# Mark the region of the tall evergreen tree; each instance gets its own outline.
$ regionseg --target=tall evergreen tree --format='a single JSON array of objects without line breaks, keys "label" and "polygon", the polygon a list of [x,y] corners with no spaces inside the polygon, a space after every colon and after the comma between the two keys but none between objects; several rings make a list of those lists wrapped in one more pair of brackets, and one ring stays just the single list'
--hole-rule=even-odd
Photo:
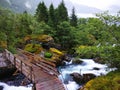
[{"label": "tall evergreen tree", "polygon": [[51,4],[49,8],[49,17],[48,24],[52,27],[56,26],[55,25],[55,10],[53,4]]},{"label": "tall evergreen tree", "polygon": [[40,22],[44,21],[43,22],[47,23],[48,21],[48,11],[46,5],[45,6],[44,2],[40,2],[36,10],[36,14],[35,15],[38,21]]},{"label": "tall evergreen tree", "polygon": [[59,22],[62,21],[68,21],[68,15],[67,8],[66,8],[63,0],[62,1],[56,10],[57,11],[56,14],[58,15],[56,15]]},{"label": "tall evergreen tree", "polygon": [[75,14],[75,9],[73,7],[72,12],[70,19],[70,24],[75,27],[77,26],[77,16]]}]

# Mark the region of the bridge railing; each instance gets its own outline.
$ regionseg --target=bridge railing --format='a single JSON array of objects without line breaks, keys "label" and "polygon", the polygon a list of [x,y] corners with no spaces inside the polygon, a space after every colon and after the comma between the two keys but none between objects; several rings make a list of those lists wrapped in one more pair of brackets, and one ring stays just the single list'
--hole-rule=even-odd
[{"label": "bridge railing", "polygon": [[5,55],[8,60],[22,73],[29,79],[32,80],[33,84],[35,82],[35,78],[32,67],[32,64],[28,63],[30,62],[25,61],[20,58],[16,57],[18,56],[11,53],[11,52],[6,49],[5,50]]}]

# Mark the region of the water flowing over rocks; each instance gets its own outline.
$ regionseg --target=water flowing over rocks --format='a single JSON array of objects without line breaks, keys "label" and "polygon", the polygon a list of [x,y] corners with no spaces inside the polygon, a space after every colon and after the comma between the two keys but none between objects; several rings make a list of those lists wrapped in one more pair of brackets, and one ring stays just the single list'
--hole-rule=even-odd
[{"label": "water flowing over rocks", "polygon": [[103,64],[96,63],[93,59],[77,59],[83,62],[75,64],[74,63],[73,65],[72,60],[75,60],[73,58],[71,61],[67,62],[65,62],[66,64],[62,66],[61,66],[58,68],[60,73],[61,73],[59,77],[62,81],[67,89],[68,90],[78,90],[81,86],[82,85],[89,81],[90,80],[96,77],[101,75],[105,75],[113,69],[108,68],[107,65]]}]

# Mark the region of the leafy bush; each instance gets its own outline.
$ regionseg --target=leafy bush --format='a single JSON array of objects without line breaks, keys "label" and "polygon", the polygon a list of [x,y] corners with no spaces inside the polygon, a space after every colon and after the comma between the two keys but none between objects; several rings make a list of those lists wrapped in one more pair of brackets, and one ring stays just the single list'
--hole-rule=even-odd
[{"label": "leafy bush", "polygon": [[100,57],[102,61],[109,65],[111,67],[117,67],[115,68],[120,69],[120,46],[113,47],[111,46],[102,46],[98,47],[94,46],[81,46],[77,48],[76,49],[76,53],[78,53],[78,56],[81,58],[91,58]]},{"label": "leafy bush", "polygon": [[76,48],[76,52],[80,57],[81,58],[90,58],[99,57],[100,55],[101,49],[96,47],[97,46],[78,46],[80,47]]},{"label": "leafy bush", "polygon": [[10,51],[14,54],[17,52],[15,47],[11,46],[9,46],[8,49]]},{"label": "leafy bush", "polygon": [[45,52],[44,55],[44,57],[49,58],[51,58],[53,54],[49,52]]},{"label": "leafy bush", "polygon": [[111,67],[115,67],[120,70],[120,46],[118,46],[114,47],[115,48],[105,50],[104,55],[100,56],[105,60],[106,60],[106,64],[107,62],[109,66],[110,64]]}]

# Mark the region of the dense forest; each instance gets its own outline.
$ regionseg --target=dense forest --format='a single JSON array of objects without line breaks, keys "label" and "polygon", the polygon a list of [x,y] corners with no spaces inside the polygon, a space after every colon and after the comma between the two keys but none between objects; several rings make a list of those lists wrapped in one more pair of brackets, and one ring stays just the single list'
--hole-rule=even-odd
[{"label": "dense forest", "polygon": [[[75,12],[75,8],[73,7],[72,11],[70,16],[68,16],[68,12],[66,7],[65,6],[64,1],[63,1],[57,6],[59,7],[55,8],[52,3],[48,9],[44,2],[40,2],[38,6],[34,15],[28,14],[26,11],[20,14],[16,13],[13,13],[12,11],[2,8],[0,8],[0,48],[1,52],[4,48],[6,48],[14,53],[17,47],[18,48],[24,49],[28,43],[26,40],[30,40],[29,43],[36,44],[41,43],[35,40],[41,38],[38,38],[42,35],[46,36],[47,34],[48,38],[53,38],[55,43],[58,45],[58,49],[63,50],[70,54],[77,54],[78,57],[83,58],[98,58],[101,60],[100,62],[109,64],[109,66],[118,68],[116,69],[120,71],[120,12],[116,13],[116,15],[110,15],[108,11],[102,13],[98,13],[96,14],[96,18],[90,17],[92,18],[78,18]],[[30,51],[33,52],[33,50]]]}]

